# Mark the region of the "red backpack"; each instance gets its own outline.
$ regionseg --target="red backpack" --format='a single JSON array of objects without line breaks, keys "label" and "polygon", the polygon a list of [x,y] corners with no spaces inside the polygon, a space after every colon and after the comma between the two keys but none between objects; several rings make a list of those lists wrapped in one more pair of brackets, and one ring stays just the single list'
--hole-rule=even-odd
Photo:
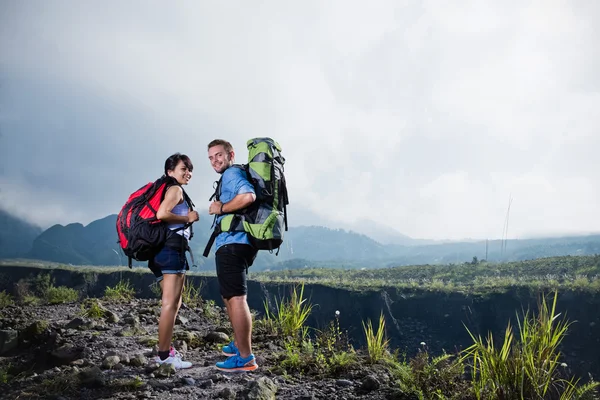
[{"label": "red backpack", "polygon": [[[168,188],[178,184],[173,177],[163,176],[154,182],[150,182],[131,194],[119,213],[117,218],[116,225],[118,236],[118,242],[122,250],[129,260],[128,265],[132,268],[132,259],[139,261],[147,261],[153,258],[164,246],[171,232],[185,229],[192,224],[186,224],[182,227],[174,230],[168,228],[167,224],[157,218],[156,214]],[[195,207],[184,189],[183,195],[190,207]]]}]

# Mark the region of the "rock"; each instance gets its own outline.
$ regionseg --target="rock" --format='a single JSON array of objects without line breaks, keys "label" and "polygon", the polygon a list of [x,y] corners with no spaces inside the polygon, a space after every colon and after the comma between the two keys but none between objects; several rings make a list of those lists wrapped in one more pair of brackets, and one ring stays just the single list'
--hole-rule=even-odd
[{"label": "rock", "polygon": [[5,330],[0,330],[0,355],[10,351],[14,349],[18,346],[18,331],[10,329]]},{"label": "rock", "polygon": [[25,328],[22,334],[25,339],[30,339],[43,334],[47,330],[49,326],[49,322],[44,320],[37,320]]},{"label": "rock", "polygon": [[112,355],[105,358],[102,363],[103,368],[110,369],[114,368],[116,365],[120,363],[120,359],[117,355]]},{"label": "rock", "polygon": [[352,381],[344,379],[341,379],[336,381],[336,386],[342,387],[346,387],[351,386],[353,385]]},{"label": "rock", "polygon": [[364,391],[369,392],[380,389],[380,383],[376,378],[376,377],[372,375],[367,375],[363,380],[361,385],[361,389]]},{"label": "rock", "polygon": [[79,374],[79,378],[82,385],[88,387],[100,387],[105,385],[105,379],[103,374],[101,370],[96,366],[94,366],[83,370]]},{"label": "rock", "polygon": [[145,366],[148,362],[147,358],[142,354],[137,354],[130,360],[130,364],[135,367],[140,367]]},{"label": "rock", "polygon": [[158,368],[155,372],[154,372],[156,376],[161,377],[169,377],[175,374],[176,370],[173,364],[167,363],[162,363]]},{"label": "rock", "polygon": [[83,353],[83,349],[67,343],[58,348],[50,353],[50,355],[54,363],[60,365],[66,365],[72,362],[77,359],[81,358]]},{"label": "rock", "polygon": [[193,378],[187,377],[183,377],[181,380],[181,382],[185,385],[190,386],[194,386],[196,382],[195,381]]},{"label": "rock", "polygon": [[278,389],[276,384],[270,379],[266,377],[262,377],[254,381],[251,381],[248,385],[248,389],[245,394],[245,398],[249,400],[275,400],[275,395]]},{"label": "rock", "polygon": [[316,400],[317,398],[312,394],[303,394],[296,397],[296,400]]},{"label": "rock", "polygon": [[198,386],[203,389],[208,389],[213,387],[214,385],[214,383],[212,379],[207,379],[209,380],[202,381]]},{"label": "rock", "polygon": [[130,358],[128,354],[120,353],[122,354],[118,354],[118,355],[120,359],[120,363],[125,365],[129,365],[130,363]]},{"label": "rock", "polygon": [[112,323],[119,323],[120,320],[116,313],[113,312],[109,310],[106,310],[104,313],[104,317],[107,322]]},{"label": "rock", "polygon": [[86,363],[86,361],[82,359],[78,359],[71,362],[70,365],[75,366],[84,366]]},{"label": "rock", "polygon": [[226,343],[230,341],[229,336],[223,332],[211,331],[204,337],[205,341],[209,342],[210,343]]},{"label": "rock", "polygon": [[189,323],[189,319],[185,317],[178,314],[176,318],[176,324],[187,325]]},{"label": "rock", "polygon": [[140,327],[140,320],[138,316],[132,315],[128,315],[123,319],[123,323],[126,325],[131,326],[136,328]]},{"label": "rock", "polygon": [[236,397],[236,392],[230,388],[224,388],[224,389],[217,393],[217,395],[218,397],[223,399],[234,400]]},{"label": "rock", "polygon": [[175,339],[184,341],[188,343],[191,343],[194,339],[195,341],[196,336],[197,335],[192,332],[186,331],[179,331],[174,334]]},{"label": "rock", "polygon": [[188,346],[186,342],[187,341],[180,340],[178,340],[174,342],[174,345],[177,350],[183,353],[187,352],[188,350]]},{"label": "rock", "polygon": [[[66,326],[67,329],[89,330],[93,329],[97,326],[97,322],[93,320],[87,319],[88,318],[77,317],[70,321]],[[72,334],[75,335],[76,333]]]}]

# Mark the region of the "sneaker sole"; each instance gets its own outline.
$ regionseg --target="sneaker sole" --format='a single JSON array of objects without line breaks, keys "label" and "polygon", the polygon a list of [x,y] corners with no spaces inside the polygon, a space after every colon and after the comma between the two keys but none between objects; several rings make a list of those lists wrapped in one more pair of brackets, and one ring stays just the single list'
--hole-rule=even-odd
[{"label": "sneaker sole", "polygon": [[258,364],[253,364],[255,365],[235,368],[222,368],[217,366],[216,368],[221,371],[228,372],[247,372],[256,370],[258,368]]},{"label": "sneaker sole", "polygon": [[239,355],[236,353],[231,353],[223,351],[222,350],[222,354],[226,356],[230,356]]}]

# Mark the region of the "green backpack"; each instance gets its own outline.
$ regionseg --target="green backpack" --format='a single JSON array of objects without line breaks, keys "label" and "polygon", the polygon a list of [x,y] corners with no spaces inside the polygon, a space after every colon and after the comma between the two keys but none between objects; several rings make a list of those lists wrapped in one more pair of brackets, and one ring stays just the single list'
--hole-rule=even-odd
[{"label": "green backpack", "polygon": [[[231,214],[226,214],[217,224],[215,215],[214,230],[203,253],[204,257],[208,257],[209,252],[216,237],[222,232],[242,231],[248,233],[249,240],[253,246],[259,250],[278,250],[283,242],[284,231],[288,231],[287,216],[288,195],[284,173],[285,158],[281,155],[281,146],[271,138],[257,138],[247,141],[247,147],[249,152],[247,164],[240,165],[235,164],[230,168],[239,168],[245,170],[249,182],[253,184],[257,198],[249,207]],[[217,183],[216,190],[209,200],[220,200],[221,178]]]}]

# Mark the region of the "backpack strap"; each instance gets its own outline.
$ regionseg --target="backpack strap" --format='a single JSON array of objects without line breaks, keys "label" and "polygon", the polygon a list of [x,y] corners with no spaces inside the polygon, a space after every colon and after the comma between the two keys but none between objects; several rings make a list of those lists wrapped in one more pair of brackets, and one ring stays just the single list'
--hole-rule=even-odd
[{"label": "backpack strap", "polygon": [[[218,235],[223,232],[220,223],[217,223],[217,218],[220,216],[215,214],[211,228],[214,228],[203,253],[203,257],[208,257],[211,248]],[[213,200],[220,201],[221,190],[222,180],[222,175],[221,178],[213,184],[215,191],[208,200],[213,202]],[[235,229],[231,229],[227,231],[243,231],[243,229],[240,230],[239,227],[241,225],[242,217],[238,213],[242,212],[246,209],[231,213],[227,214],[236,214],[235,221],[232,221],[231,226],[235,226],[239,228]],[[248,181],[252,184],[250,176],[247,169],[247,164],[233,164],[230,168],[237,168],[246,171]]]}]

